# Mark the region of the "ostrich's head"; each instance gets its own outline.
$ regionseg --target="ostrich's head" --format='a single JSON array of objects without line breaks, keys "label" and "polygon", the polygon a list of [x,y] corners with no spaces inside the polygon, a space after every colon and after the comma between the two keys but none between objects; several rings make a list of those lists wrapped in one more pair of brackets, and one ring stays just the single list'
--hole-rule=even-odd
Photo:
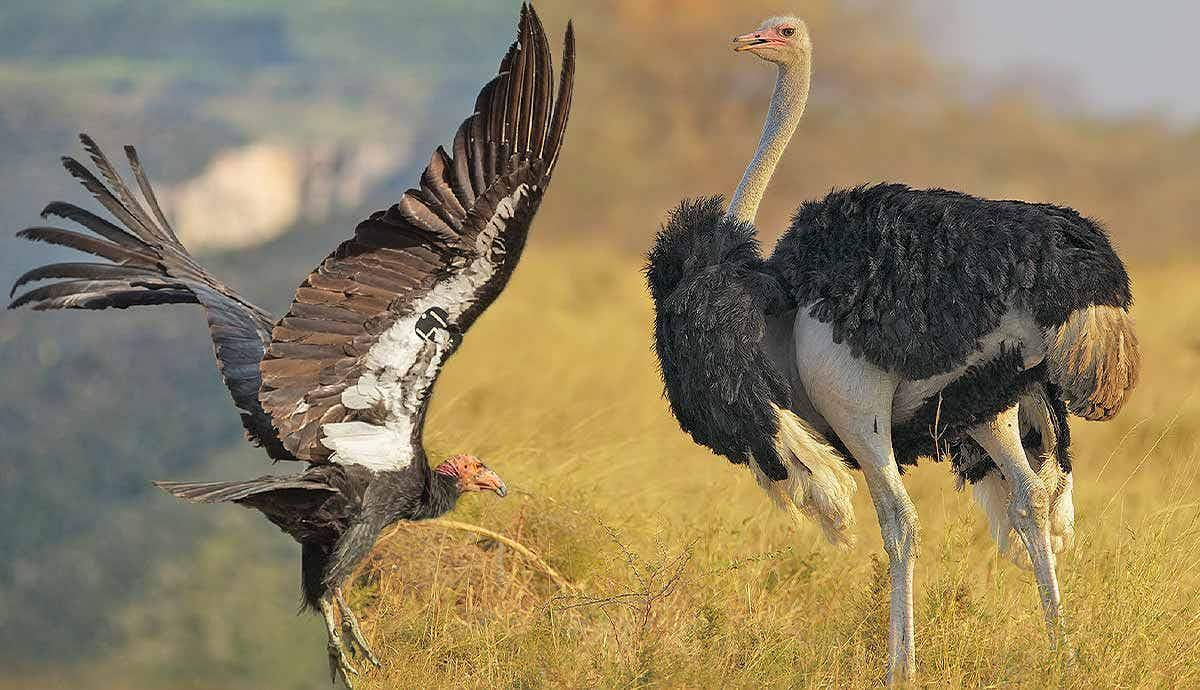
[{"label": "ostrich's head", "polygon": [[503,497],[507,494],[507,489],[505,484],[499,476],[476,457],[469,455],[457,455],[449,458],[435,468],[435,472],[456,479],[458,489],[460,493],[486,491],[494,491],[498,496]]},{"label": "ostrich's head", "polygon": [[756,31],[733,38],[734,50],[738,52],[750,52],[762,59],[783,66],[787,66],[803,62],[810,57],[812,48],[807,27],[804,21],[792,16],[782,16],[766,19]]}]

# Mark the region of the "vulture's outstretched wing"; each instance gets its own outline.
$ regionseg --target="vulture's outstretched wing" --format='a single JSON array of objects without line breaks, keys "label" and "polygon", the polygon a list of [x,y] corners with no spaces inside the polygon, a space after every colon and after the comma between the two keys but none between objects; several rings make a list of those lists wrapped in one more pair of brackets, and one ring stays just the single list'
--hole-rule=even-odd
[{"label": "vulture's outstretched wing", "polygon": [[501,62],[499,75],[480,90],[474,113],[460,125],[450,154],[439,146],[422,175],[419,188],[408,190],[397,204],[370,217],[300,285],[287,315],[276,324],[262,370],[261,400],[288,451],[309,462],[355,463],[377,470],[400,470],[416,463],[427,469],[420,445],[425,409],[438,373],[471,324],[503,289],[523,250],[529,226],[544,193],[561,148],[572,95],[574,55],[572,28],[567,26],[561,81],[552,106],[553,80],[550,49],[541,22],[531,8],[522,9],[518,38]]},{"label": "vulture's outstretched wing", "polygon": [[264,447],[273,459],[295,459],[281,447],[269,417],[258,402],[261,379],[259,367],[274,319],[203,269],[182,246],[163,213],[134,148],[125,147],[127,159],[146,204],[142,205],[95,142],[85,133],[79,138],[104,180],[72,157],[63,157],[64,167],[105,207],[120,226],[75,205],[59,201],[51,202],[42,212],[43,217],[53,216],[72,221],[92,234],[48,226],[31,227],[17,233],[20,238],[64,246],[105,259],[111,263],[79,262],[49,264],[29,271],[16,280],[11,293],[27,283],[46,280],[56,281],[24,292],[10,303],[9,308],[28,306],[36,310],[67,309],[98,309],[178,303],[198,303],[205,307],[218,369],[238,409],[249,440]]}]

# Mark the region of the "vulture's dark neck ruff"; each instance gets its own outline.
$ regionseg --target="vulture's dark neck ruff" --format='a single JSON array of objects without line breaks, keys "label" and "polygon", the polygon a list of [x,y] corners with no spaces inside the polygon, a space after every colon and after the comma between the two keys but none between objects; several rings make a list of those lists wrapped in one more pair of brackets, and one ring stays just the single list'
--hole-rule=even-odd
[{"label": "vulture's dark neck ruff", "polygon": [[199,304],[205,309],[220,373],[240,413],[248,439],[274,459],[309,463],[302,473],[237,481],[158,484],[174,495],[193,502],[231,502],[256,509],[303,545],[303,586],[306,603],[321,611],[327,625],[331,671],[349,684],[352,673],[342,639],[375,662],[339,589],[390,522],[434,518],[452,509],[462,491],[506,491],[500,478],[475,458],[455,455],[455,477],[431,470],[422,445],[425,412],[442,366],[458,347],[475,319],[497,298],[514,270],[561,152],[573,93],[574,42],[572,25],[567,26],[561,74],[556,90],[549,42],[537,14],[526,4],[521,11],[518,36],[501,61],[498,75],[480,90],[472,114],[461,123],[448,149],[437,147],[416,188],[408,190],[391,208],[373,213],[301,283],[282,320],[255,306],[202,268],[181,244],[162,211],[134,149],[124,150],[142,198],[138,199],[91,137],[80,136],[98,174],[68,156],[63,165],[112,215],[114,222],[67,202],[52,202],[42,213],[79,223],[87,232],[40,226],[20,231],[18,237],[77,249],[111,262],[53,264],[31,270],[18,279],[12,290],[36,281],[54,281],[19,294],[8,306],[38,309],[98,309],[165,304]]},{"label": "vulture's dark neck ruff", "polygon": [[414,519],[433,519],[453,510],[458,499],[461,494],[456,477],[436,472],[432,474],[432,478],[426,498]]}]

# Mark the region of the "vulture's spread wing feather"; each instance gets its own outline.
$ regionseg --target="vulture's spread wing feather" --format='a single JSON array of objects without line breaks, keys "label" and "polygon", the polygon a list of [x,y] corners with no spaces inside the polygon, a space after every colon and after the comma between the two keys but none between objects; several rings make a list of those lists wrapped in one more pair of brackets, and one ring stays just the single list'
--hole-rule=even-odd
[{"label": "vulture's spread wing feather", "polygon": [[27,272],[16,280],[11,293],[30,282],[56,280],[18,295],[8,307],[28,306],[36,310],[121,308],[170,303],[199,303],[205,307],[218,369],[238,408],[249,440],[264,446],[273,459],[294,459],[281,447],[270,420],[258,401],[261,378],[259,367],[274,319],[200,267],[180,243],[162,211],[134,148],[126,146],[125,153],[146,205],[139,201],[92,138],[83,134],[79,137],[100,176],[72,157],[63,158],[64,167],[98,200],[120,225],[70,203],[55,201],[44,207],[43,217],[53,216],[72,221],[91,233],[44,226],[27,228],[18,233],[20,238],[72,248],[112,262],[71,262],[46,265]]},{"label": "vulture's spread wing feather", "polygon": [[450,151],[436,148],[417,188],[407,191],[397,204],[368,218],[303,281],[286,316],[276,324],[262,368],[263,382],[260,397],[288,451],[309,462],[355,463],[377,470],[399,470],[416,463],[425,468],[420,440],[426,406],[440,368],[478,315],[497,297],[514,269],[562,145],[573,84],[573,37],[569,24],[557,100],[551,103],[553,79],[550,49],[540,21],[532,9],[523,8],[518,38],[502,61],[499,74],[480,91],[474,113],[460,125]]}]

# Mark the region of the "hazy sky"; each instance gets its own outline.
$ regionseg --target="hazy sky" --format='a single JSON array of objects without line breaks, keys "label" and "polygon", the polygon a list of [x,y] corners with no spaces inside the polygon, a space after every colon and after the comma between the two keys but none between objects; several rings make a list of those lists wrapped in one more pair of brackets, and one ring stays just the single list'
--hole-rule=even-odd
[{"label": "hazy sky", "polygon": [[[1200,8],[1200,1],[1161,0],[1116,2],[1108,0],[932,0],[926,22],[944,22],[944,26],[934,30],[931,36],[945,40],[945,49],[968,64],[970,75],[992,75],[995,70],[1050,70],[1050,81],[1066,76],[1085,105],[1108,112],[1127,113],[1157,111],[1181,120],[1200,120]],[[933,9],[935,1],[941,8],[951,7],[949,18]]]}]

